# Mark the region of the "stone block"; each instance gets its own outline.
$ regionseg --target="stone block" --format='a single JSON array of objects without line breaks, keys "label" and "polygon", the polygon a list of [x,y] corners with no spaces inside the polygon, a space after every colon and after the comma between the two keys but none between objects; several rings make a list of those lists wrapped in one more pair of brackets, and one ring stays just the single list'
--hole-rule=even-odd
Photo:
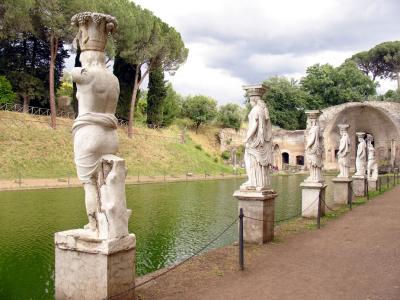
[{"label": "stone block", "polygon": [[376,191],[377,189],[377,179],[369,178],[368,181],[368,191]]},{"label": "stone block", "polygon": [[272,190],[263,190],[259,191],[253,190],[237,190],[233,196],[238,199],[239,204],[238,207],[243,209],[244,216],[250,217],[243,220],[244,230],[244,242],[249,243],[255,243],[260,244],[269,242],[273,240],[274,236],[274,203],[277,193]]},{"label": "stone block", "polygon": [[360,197],[365,195],[366,183],[366,176],[359,176],[355,175],[351,178],[353,179],[353,183],[352,187],[353,193],[355,196]]},{"label": "stone block", "polygon": [[334,202],[340,204],[348,204],[349,202],[349,197],[352,197],[352,192],[351,188],[352,180],[351,178],[339,177],[335,177],[337,178],[332,179],[334,191]]},{"label": "stone block", "polygon": [[84,230],[78,229],[55,233],[55,299],[60,300],[100,300],[109,298],[122,300],[129,299],[134,299],[135,261],[135,255],[136,241],[134,233],[121,238],[109,240],[103,240],[85,235]]},{"label": "stone block", "polygon": [[327,185],[323,182],[304,182],[299,185],[302,189],[302,217],[311,218],[316,218],[318,215],[318,200],[321,194],[321,216],[325,216],[325,206],[323,201],[325,200],[325,192]]}]

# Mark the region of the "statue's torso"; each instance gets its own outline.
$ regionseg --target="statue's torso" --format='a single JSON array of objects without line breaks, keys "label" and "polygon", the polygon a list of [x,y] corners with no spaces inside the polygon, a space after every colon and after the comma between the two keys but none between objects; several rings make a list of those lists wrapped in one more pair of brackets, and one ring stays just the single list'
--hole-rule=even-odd
[{"label": "statue's torso", "polygon": [[109,71],[103,68],[97,67],[84,68],[86,73],[85,75],[87,79],[85,82],[77,84],[77,95],[79,110],[79,115],[81,115],[89,112],[102,113],[115,114],[119,93],[119,83],[117,78]]}]

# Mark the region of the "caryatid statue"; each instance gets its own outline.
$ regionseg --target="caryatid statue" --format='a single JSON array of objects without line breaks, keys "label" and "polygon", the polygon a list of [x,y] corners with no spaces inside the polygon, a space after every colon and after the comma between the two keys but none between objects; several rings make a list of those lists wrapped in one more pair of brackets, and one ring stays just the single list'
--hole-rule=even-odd
[{"label": "caryatid statue", "polygon": [[318,110],[313,110],[311,111],[305,111],[308,117],[309,123],[309,127],[307,136],[306,141],[306,148],[305,152],[307,164],[310,171],[310,176],[304,181],[309,182],[323,182],[322,169],[323,165],[322,158],[322,145],[320,133],[320,129],[318,117],[322,113]]},{"label": "caryatid statue", "polygon": [[248,178],[246,182],[241,185],[241,189],[250,190],[248,189],[262,190],[270,188],[270,169],[272,162],[272,127],[268,110],[265,103],[260,97],[265,93],[266,89],[263,85],[249,85],[243,87],[246,91],[252,108],[248,117],[249,122],[248,129],[245,140],[245,150],[244,159],[246,171]]},{"label": "caryatid statue", "polygon": [[83,184],[85,192],[85,202],[87,214],[89,221],[85,227],[88,231],[101,238],[115,238],[128,234],[128,219],[131,212],[126,210],[125,189],[125,182],[126,172],[124,160],[115,155],[118,149],[117,121],[115,114],[120,89],[118,79],[105,66],[105,49],[108,36],[116,30],[117,22],[113,16],[97,13],[85,12],[74,15],[71,20],[79,29],[76,39],[79,44],[81,52],[80,57],[81,67],[72,69],[72,79],[77,85],[77,94],[79,113],[73,124],[72,130],[74,141],[74,156],[78,177]]},{"label": "caryatid statue", "polygon": [[375,151],[374,147],[372,143],[373,141],[373,137],[371,134],[367,134],[367,147],[368,153],[367,172],[368,178],[373,180],[377,180],[378,178],[378,166],[375,157]]},{"label": "caryatid statue", "polygon": [[336,177],[340,177],[349,178],[350,158],[350,139],[348,135],[348,131],[349,125],[347,124],[340,124],[338,125],[341,137],[340,140],[339,147],[337,155],[338,159],[339,171],[339,175]]},{"label": "caryatid statue", "polygon": [[356,134],[358,138],[358,142],[356,160],[356,171],[355,176],[365,176],[366,174],[366,166],[367,150],[366,143],[364,138],[365,134],[364,132],[356,132]]}]

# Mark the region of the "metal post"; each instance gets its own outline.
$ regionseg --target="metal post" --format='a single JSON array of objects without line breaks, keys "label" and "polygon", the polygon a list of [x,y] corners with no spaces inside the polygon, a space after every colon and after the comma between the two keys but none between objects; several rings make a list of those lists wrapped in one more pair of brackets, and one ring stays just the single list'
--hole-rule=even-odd
[{"label": "metal post", "polygon": [[239,268],[241,271],[244,270],[244,249],[243,232],[243,216],[244,218],[243,210],[244,209],[240,208],[239,219]]},{"label": "metal post", "polygon": [[389,188],[389,175],[387,175],[386,178],[387,188]]},{"label": "metal post", "polygon": [[352,200],[353,198],[352,189],[349,190],[352,192],[348,193],[348,199],[349,209],[352,210]]},{"label": "metal post", "polygon": [[369,197],[369,186],[367,178],[366,180],[366,192],[367,200],[369,201],[370,200]]},{"label": "metal post", "polygon": [[379,192],[380,195],[381,193],[381,186],[382,182],[381,177],[378,177]]},{"label": "metal post", "polygon": [[320,225],[321,211],[321,192],[319,193],[318,202],[318,206],[317,221],[317,228],[320,229]]}]

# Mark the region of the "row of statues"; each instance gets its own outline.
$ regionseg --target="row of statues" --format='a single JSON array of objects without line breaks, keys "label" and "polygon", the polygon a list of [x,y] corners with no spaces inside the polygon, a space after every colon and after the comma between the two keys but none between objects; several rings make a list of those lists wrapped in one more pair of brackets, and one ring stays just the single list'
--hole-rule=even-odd
[{"label": "row of statues", "polygon": [[[246,91],[252,108],[249,114],[249,125],[245,141],[245,154],[244,159],[248,180],[241,187],[242,190],[251,189],[260,190],[270,188],[270,167],[272,164],[273,143],[272,138],[272,128],[268,110],[261,96],[265,91],[265,87],[261,86],[244,86]],[[319,121],[320,110],[306,111],[309,121],[308,128],[306,132],[306,143],[305,156],[310,175],[304,182],[324,182],[322,173],[323,163],[322,155],[323,153],[323,145]],[[356,169],[355,176],[367,176],[369,179],[376,180],[378,176],[378,167],[375,157],[375,151],[373,143],[373,135],[357,132],[358,142],[356,160]],[[350,138],[348,132],[349,124],[339,124],[340,141],[337,155],[339,168],[339,178],[350,178]]]}]

